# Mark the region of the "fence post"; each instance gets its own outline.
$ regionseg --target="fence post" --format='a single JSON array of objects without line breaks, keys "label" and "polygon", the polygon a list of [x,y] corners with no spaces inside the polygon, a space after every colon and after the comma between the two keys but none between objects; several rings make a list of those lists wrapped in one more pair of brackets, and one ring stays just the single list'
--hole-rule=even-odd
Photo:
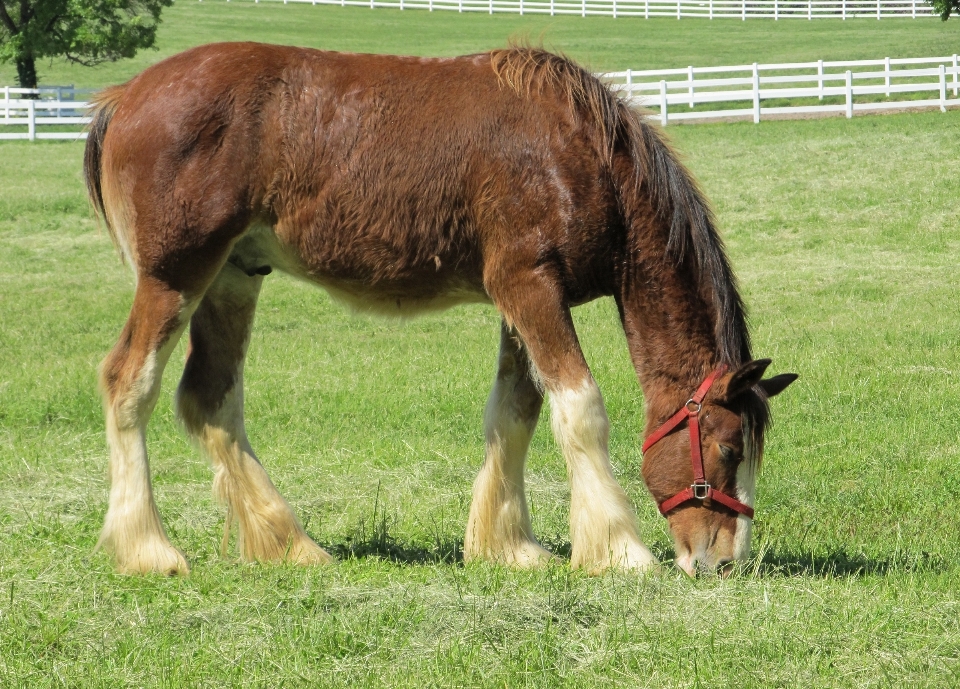
[{"label": "fence post", "polygon": [[842,0],[842,18],[845,22],[846,16],[846,0]]},{"label": "fence post", "polygon": [[779,5],[778,0],[774,0],[775,17],[775,21],[778,21],[779,9]]},{"label": "fence post", "polygon": [[945,66],[946,65],[940,64],[939,76],[940,94],[940,106],[941,112],[946,112],[946,89]]},{"label": "fence post", "polygon": [[821,58],[818,62],[817,74],[818,74],[819,100],[822,101],[824,97],[824,93],[823,72],[823,61]]},{"label": "fence post", "polygon": [[617,19],[617,0],[613,0],[612,11],[613,18]]},{"label": "fence post", "polygon": [[709,7],[709,18],[712,22],[713,16],[713,0],[710,0]]},{"label": "fence post", "polygon": [[916,0],[912,0],[912,18],[916,20]]},{"label": "fence post", "polygon": [[681,0],[677,0],[677,19],[680,20],[681,18]]},{"label": "fence post", "polygon": [[668,122],[667,88],[665,80],[660,80],[660,99],[661,121],[662,126],[667,126]]},{"label": "fence post", "polygon": [[463,0],[458,0],[458,12],[461,13],[463,12]]},{"label": "fence post", "polygon": [[4,88],[5,112],[4,116],[5,120],[9,120],[10,114],[10,108],[9,99],[10,97],[9,86],[5,87]]},{"label": "fence post", "polygon": [[846,116],[848,119],[853,117],[852,84],[852,72],[849,70],[846,71]]},{"label": "fence post", "polygon": [[745,21],[746,15],[746,0],[742,0],[742,21]]},{"label": "fence post", "polygon": [[754,123],[760,123],[760,106],[759,83],[759,77],[758,64],[753,62],[753,90],[754,112]]},{"label": "fence post", "polygon": [[890,63],[890,58],[886,56],[885,61],[885,85],[887,90],[886,95],[889,99],[890,95],[890,82],[891,78]]},{"label": "fence post", "polygon": [[554,0],[550,0],[550,12],[551,16],[554,16],[555,12],[555,7]]},{"label": "fence post", "polygon": [[586,17],[586,0],[582,0],[582,17]]},{"label": "fence post", "polygon": [[953,58],[953,72],[954,94],[956,98],[959,95],[957,90],[960,90],[960,83],[958,83],[958,55],[954,53]]},{"label": "fence post", "polygon": [[812,20],[812,0],[808,0],[808,20]]},{"label": "fence post", "polygon": [[693,82],[694,78],[693,67],[688,65],[689,96],[690,101],[689,106],[692,110],[695,106],[694,99],[694,87]]},{"label": "fence post", "polygon": [[[649,19],[649,0],[645,0],[645,13],[644,17],[645,19]],[[550,1],[553,2],[553,0]]]},{"label": "fence post", "polygon": [[493,0],[489,0],[489,14],[492,15],[494,11],[494,9]]},{"label": "fence post", "polygon": [[881,0],[877,0],[877,20],[879,21],[881,18]]},{"label": "fence post", "polygon": [[632,99],[633,95],[632,80],[632,69],[627,68],[626,73],[626,78],[625,82],[627,90],[628,99]]},{"label": "fence post", "polygon": [[28,126],[28,138],[31,142],[36,140],[36,116],[35,101],[31,99],[27,102]]}]

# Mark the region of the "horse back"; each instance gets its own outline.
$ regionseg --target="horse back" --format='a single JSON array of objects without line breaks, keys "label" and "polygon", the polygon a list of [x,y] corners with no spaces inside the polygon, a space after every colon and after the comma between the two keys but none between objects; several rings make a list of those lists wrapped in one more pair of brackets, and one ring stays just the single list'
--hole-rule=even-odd
[{"label": "horse back", "polygon": [[[261,253],[281,267],[334,289],[399,302],[402,295],[428,301],[443,294],[484,297],[490,277],[505,262],[525,261],[530,269],[545,265],[584,284],[569,284],[573,301],[609,292],[610,234],[616,232],[615,199],[594,124],[573,106],[567,94],[547,82],[534,89],[511,88],[491,66],[491,54],[439,59],[348,54],[248,43],[208,45],[177,55],[145,71],[127,85],[104,140],[103,169],[112,173],[103,195],[112,198],[131,228],[139,266],[163,266],[171,250],[201,263],[228,250]],[[241,240],[253,226],[270,229]]]}]

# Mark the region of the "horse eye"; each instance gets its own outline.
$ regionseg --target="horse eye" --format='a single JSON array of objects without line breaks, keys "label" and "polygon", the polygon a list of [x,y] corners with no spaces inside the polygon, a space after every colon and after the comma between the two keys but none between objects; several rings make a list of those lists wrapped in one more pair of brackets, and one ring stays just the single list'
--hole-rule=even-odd
[{"label": "horse eye", "polygon": [[722,458],[726,461],[733,462],[736,458],[736,451],[731,447],[720,444],[719,447]]}]

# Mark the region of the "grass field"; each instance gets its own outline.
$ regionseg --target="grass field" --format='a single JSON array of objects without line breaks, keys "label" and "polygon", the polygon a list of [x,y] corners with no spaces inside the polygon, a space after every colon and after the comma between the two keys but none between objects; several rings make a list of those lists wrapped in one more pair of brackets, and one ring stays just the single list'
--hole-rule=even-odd
[{"label": "grass field", "polygon": [[[106,454],[94,369],[118,335],[131,301],[133,280],[92,218],[82,187],[79,143],[0,144],[0,484],[0,687],[198,686],[532,686],[952,687],[960,685],[960,377],[960,292],[955,265],[960,246],[960,112],[670,128],[670,134],[714,204],[752,315],[756,352],[802,378],[774,403],[775,420],[759,485],[753,560],[735,578],[688,580],[672,569],[645,577],[614,573],[592,579],[561,564],[536,573],[459,561],[471,483],[482,459],[481,412],[490,382],[498,336],[497,315],[488,307],[459,308],[404,324],[349,315],[318,291],[277,275],[267,278],[246,370],[248,431],[270,473],[318,541],[340,558],[336,566],[316,569],[241,564],[218,556],[224,511],[210,497],[211,472],[178,430],[169,406],[184,354],[182,345],[172,359],[149,437],[157,498],[169,533],[194,566],[189,579],[118,577],[104,556],[92,552],[107,504]],[[307,16],[329,20],[309,44],[351,49],[442,54],[486,48],[529,26],[514,18],[243,4],[219,5],[179,4],[168,13],[160,52],[93,72],[46,72],[86,85],[121,80],[149,62],[197,41],[255,36],[306,43]],[[895,44],[908,54],[945,53],[955,22],[650,23],[577,18],[529,25],[548,26],[557,46],[606,68],[643,54],[603,36],[622,22],[621,44],[639,27],[680,65],[688,53],[713,63],[755,59],[718,46],[734,32],[753,32],[735,50],[763,50],[762,59],[878,55]],[[575,311],[583,345],[609,407],[613,464],[639,511],[641,534],[662,559],[673,557],[668,533],[639,477],[642,403],[611,302],[599,301]],[[545,411],[531,451],[528,486],[536,532],[555,552],[565,553],[568,488]],[[863,30],[861,43],[838,53],[855,28]]]}]

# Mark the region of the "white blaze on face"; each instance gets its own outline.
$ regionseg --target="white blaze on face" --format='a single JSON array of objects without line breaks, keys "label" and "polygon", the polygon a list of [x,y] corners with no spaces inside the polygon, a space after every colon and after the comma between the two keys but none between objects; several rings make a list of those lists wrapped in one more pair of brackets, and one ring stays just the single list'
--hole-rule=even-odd
[{"label": "white blaze on face", "polygon": [[[736,498],[750,507],[754,507],[756,487],[756,476],[759,458],[757,451],[751,441],[751,429],[745,421],[744,426],[744,458],[737,470],[736,479]],[[733,557],[737,560],[744,560],[750,556],[751,548],[752,519],[740,513],[737,518],[737,523],[735,532]]]}]

